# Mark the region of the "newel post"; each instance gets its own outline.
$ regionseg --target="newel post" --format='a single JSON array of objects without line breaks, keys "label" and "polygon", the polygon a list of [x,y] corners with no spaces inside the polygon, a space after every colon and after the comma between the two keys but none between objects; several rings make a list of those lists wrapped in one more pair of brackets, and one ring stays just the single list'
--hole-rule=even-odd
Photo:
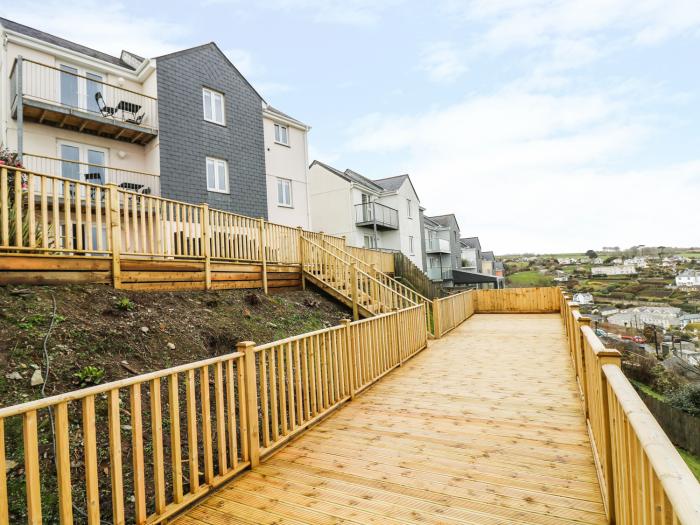
[{"label": "newel post", "polygon": [[343,331],[345,342],[348,372],[347,377],[351,400],[355,399],[356,383],[356,376],[357,370],[354,343],[351,332],[350,319],[344,319],[340,321]]},{"label": "newel post", "polygon": [[569,317],[568,321],[569,327],[569,344],[571,356],[576,364],[576,348],[577,346],[576,341],[579,336],[576,332],[578,328],[574,314],[574,312],[578,312],[579,308],[578,304],[568,300]]},{"label": "newel post", "polygon": [[268,292],[267,268],[266,257],[266,235],[265,220],[261,217],[259,220],[259,241],[260,251],[259,255],[261,262],[261,269],[263,290],[266,295]]},{"label": "newel post", "polygon": [[117,186],[113,183],[110,183],[105,186],[108,193],[109,210],[108,227],[108,235],[111,249],[112,263],[111,267],[113,283],[113,288],[121,288],[121,236],[119,195]]},{"label": "newel post", "polygon": [[441,312],[440,299],[436,298],[433,302],[433,323],[434,337],[437,339],[441,338],[442,333],[441,320]]},{"label": "newel post", "polygon": [[305,239],[303,236],[303,231],[302,227],[298,227],[299,243],[299,255],[301,274],[301,278],[302,290],[306,290],[305,267]]},{"label": "newel post", "polygon": [[211,289],[211,262],[212,238],[210,227],[210,216],[208,204],[205,203],[200,205],[202,215],[201,224],[202,254],[204,257],[205,281],[205,289]]},{"label": "newel post", "polygon": [[358,301],[358,289],[357,276],[356,265],[353,261],[350,266],[350,287],[352,304],[353,318],[355,321],[359,320]]},{"label": "newel post", "polygon": [[586,350],[585,352],[586,339],[582,329],[585,326],[590,328],[592,320],[588,317],[580,317],[578,320],[577,332],[578,330],[578,350],[580,353],[580,363],[581,367],[579,381],[584,397],[584,408],[586,419],[588,419],[589,413],[588,401],[589,397],[587,374],[587,368],[591,364],[586,362]]},{"label": "newel post", "polygon": [[248,443],[249,455],[251,468],[256,467],[260,462],[259,425],[259,418],[257,397],[255,343],[250,341],[238,342],[236,346],[237,351],[244,354],[243,361],[245,385],[244,383],[246,412],[245,430],[246,438]]}]

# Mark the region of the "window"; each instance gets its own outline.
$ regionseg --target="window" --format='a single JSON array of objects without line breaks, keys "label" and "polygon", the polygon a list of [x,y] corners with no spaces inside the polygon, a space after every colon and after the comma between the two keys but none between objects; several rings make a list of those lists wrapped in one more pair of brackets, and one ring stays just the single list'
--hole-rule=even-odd
[{"label": "window", "polygon": [[62,141],[58,143],[58,153],[61,160],[61,176],[65,178],[97,184],[102,184],[106,183],[106,171],[105,167],[107,158],[107,151],[99,148],[82,144]]},{"label": "window", "polygon": [[375,236],[371,235],[364,235],[364,247],[370,249],[376,249],[377,247],[377,240]]},{"label": "window", "polygon": [[414,253],[414,239],[413,235],[408,237],[409,241],[409,251],[412,256]]},{"label": "window", "polygon": [[62,105],[86,110],[95,113],[100,112],[95,96],[99,93],[105,98],[104,88],[102,83],[104,79],[102,75],[69,65],[60,64],[60,101]]},{"label": "window", "polygon": [[407,205],[407,216],[408,218],[412,218],[412,204],[411,199],[406,199]]},{"label": "window", "polygon": [[224,193],[229,193],[228,172],[228,165],[225,160],[207,157],[206,162],[207,187],[208,191]]},{"label": "window", "polygon": [[288,127],[280,124],[274,124],[275,138],[275,142],[284,145],[289,145],[288,131]]},{"label": "window", "polygon": [[224,102],[224,95],[218,92],[203,87],[203,90],[204,120],[221,125],[225,125]]},{"label": "window", "polygon": [[291,180],[287,179],[277,178],[278,205],[286,207],[292,207],[292,184]]}]

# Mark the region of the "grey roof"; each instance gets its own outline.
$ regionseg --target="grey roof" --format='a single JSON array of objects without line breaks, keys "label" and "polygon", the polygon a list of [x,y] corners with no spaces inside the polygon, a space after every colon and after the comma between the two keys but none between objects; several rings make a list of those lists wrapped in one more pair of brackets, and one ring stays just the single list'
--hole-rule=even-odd
[{"label": "grey roof", "polygon": [[405,180],[409,178],[407,174],[379,179],[376,179],[374,182],[379,185],[383,188],[388,191],[395,191],[399,189]]},{"label": "grey roof", "polygon": [[455,215],[451,213],[452,214],[446,214],[435,216],[431,216],[428,218],[443,226],[448,227],[452,227],[453,223],[455,224],[458,231],[459,229],[459,225]]},{"label": "grey roof", "polygon": [[25,35],[58,46],[80,53],[105,62],[132,70],[135,69],[120,58],[87,47],[33,28],[4,18],[0,18],[0,23],[5,29]]},{"label": "grey roof", "polygon": [[481,249],[480,242],[478,237],[469,237],[467,238],[462,238],[460,239],[460,243],[464,246],[470,248],[476,248],[480,250]]},{"label": "grey roof", "polygon": [[495,261],[495,257],[493,251],[482,251],[482,259],[489,261]]},{"label": "grey roof", "polygon": [[441,227],[442,225],[435,221],[430,217],[426,216],[424,216],[424,225],[426,225],[437,228]]},{"label": "grey roof", "polygon": [[299,120],[294,118],[287,114],[272,106],[268,104],[266,107],[267,110],[281,117],[291,121],[301,126],[308,128],[309,126]]}]

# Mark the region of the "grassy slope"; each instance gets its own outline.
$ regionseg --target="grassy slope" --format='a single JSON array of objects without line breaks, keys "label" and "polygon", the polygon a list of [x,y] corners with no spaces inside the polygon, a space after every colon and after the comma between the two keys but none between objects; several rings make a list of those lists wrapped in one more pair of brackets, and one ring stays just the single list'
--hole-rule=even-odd
[{"label": "grassy slope", "polygon": [[543,286],[551,286],[553,282],[551,277],[540,273],[537,271],[524,271],[522,272],[517,272],[507,276],[509,284],[514,287]]},{"label": "grassy slope", "polygon": [[700,457],[694,455],[682,449],[676,448],[699,482],[700,480]]}]

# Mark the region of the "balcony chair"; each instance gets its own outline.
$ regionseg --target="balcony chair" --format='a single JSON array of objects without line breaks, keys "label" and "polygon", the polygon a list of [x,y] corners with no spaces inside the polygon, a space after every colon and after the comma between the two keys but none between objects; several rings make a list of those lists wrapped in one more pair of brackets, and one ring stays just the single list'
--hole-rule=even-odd
[{"label": "balcony chair", "polygon": [[95,95],[95,100],[97,104],[99,110],[103,117],[114,117],[115,113],[117,112],[117,108],[107,106],[105,101],[101,93],[99,91]]}]

